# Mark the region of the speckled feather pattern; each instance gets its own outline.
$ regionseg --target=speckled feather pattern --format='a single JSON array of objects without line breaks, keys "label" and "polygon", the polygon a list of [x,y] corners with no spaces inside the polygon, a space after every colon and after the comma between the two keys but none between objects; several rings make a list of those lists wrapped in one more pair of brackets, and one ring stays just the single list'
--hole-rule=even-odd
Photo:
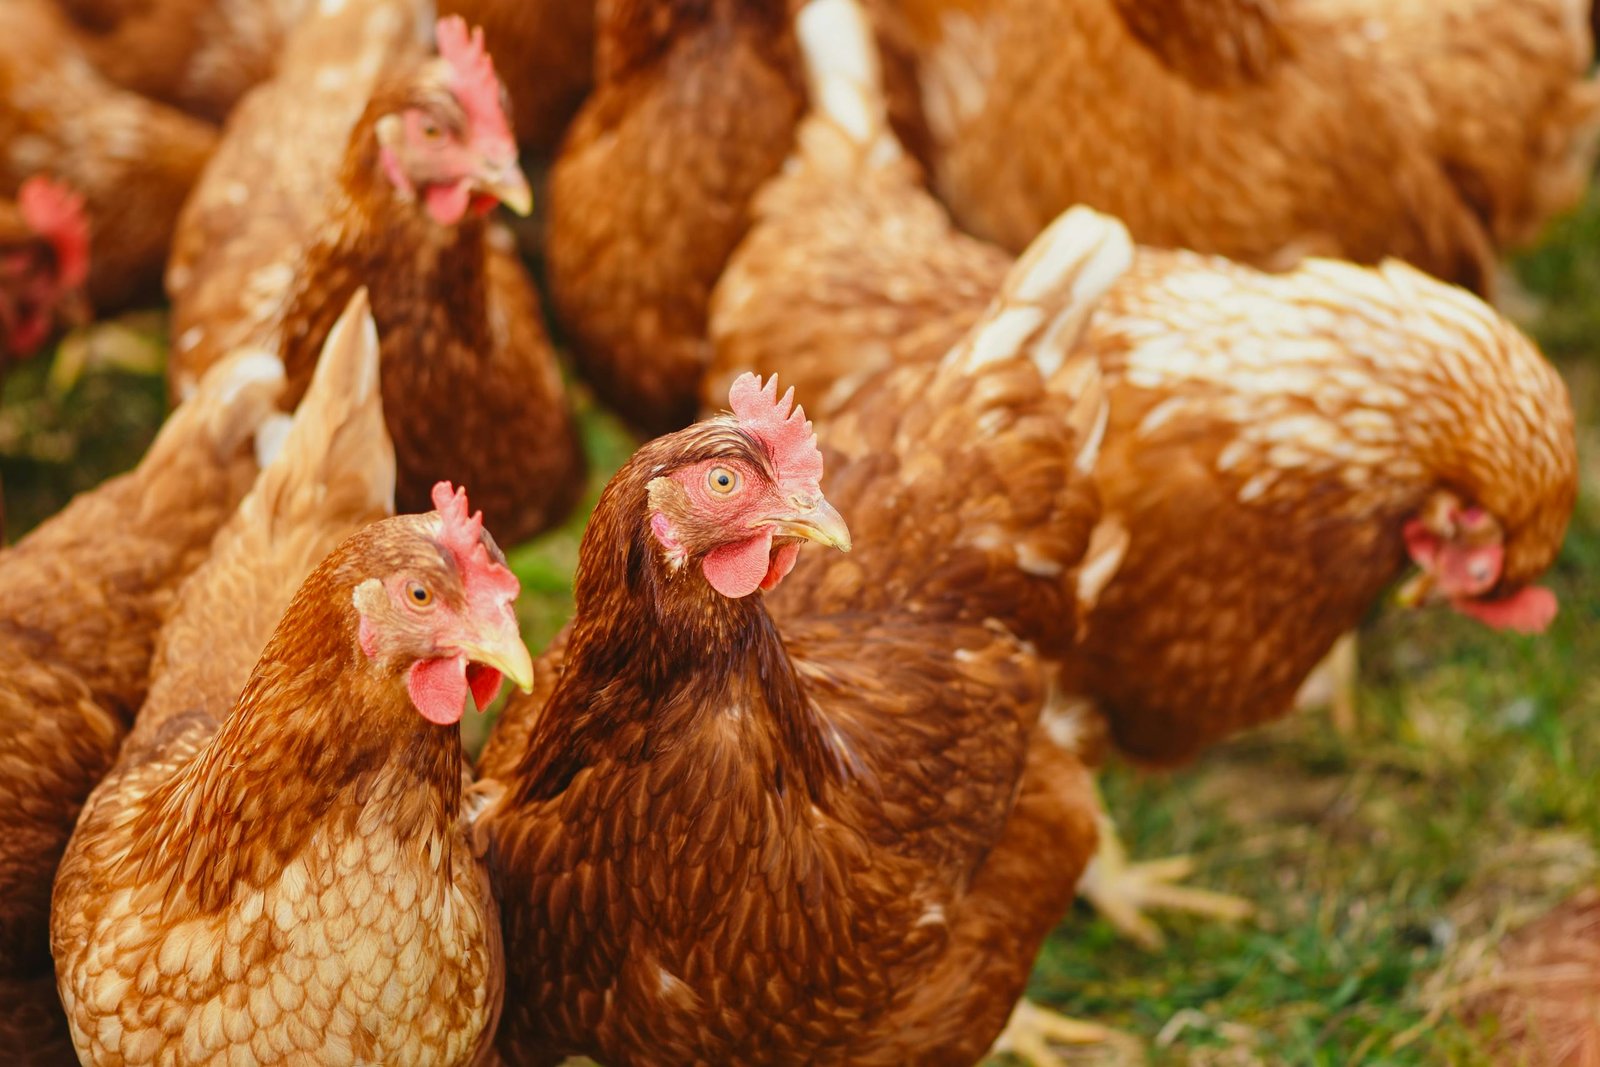
[{"label": "speckled feather pattern", "polygon": [[47,172],[84,195],[91,221],[90,297],[98,310],[112,310],[131,301],[158,297],[162,268],[179,210],[216,144],[216,131],[211,125],[116,87],[91,66],[91,58],[50,0],[9,0],[0,6],[0,194],[12,195],[26,178]]},{"label": "speckled feather pattern", "polygon": [[[1341,632],[1355,624],[1404,564],[1399,527],[1434,488],[1453,488],[1507,518],[1509,583],[1531,581],[1550,563],[1560,544],[1576,487],[1572,412],[1561,380],[1523,335],[1474,298],[1394,263],[1376,270],[1318,261],[1278,277],[1195,254],[1141,250],[1132,271],[1115,284],[1087,329],[1085,343],[1104,369],[1113,412],[1095,474],[1109,520],[1126,529],[1127,552],[1089,619],[1086,652],[1065,665],[1111,718],[1121,748],[1146,760],[1177,763],[1237,729],[1285,714],[1299,683]],[[802,131],[800,158],[759,195],[757,222],[721,281],[713,303],[714,381],[728,381],[743,370],[780,368],[801,387],[825,444],[851,454],[871,452],[830,424],[870,397],[891,366],[934,361],[969,328],[1005,275],[1005,256],[957,234],[906,163],[879,158],[828,120],[813,116]]]},{"label": "speckled feather pattern", "polygon": [[578,116],[550,173],[547,254],[553,304],[582,370],[605,400],[641,429],[654,433],[675,429],[694,417],[696,384],[711,354],[705,339],[708,294],[748,224],[748,201],[788,154],[803,100],[784,0],[740,4],[726,0],[602,0],[598,5],[598,84]]},{"label": "speckled feather pattern", "polygon": [[[353,291],[367,285],[382,342],[384,402],[401,474],[396,498],[400,510],[427,510],[429,489],[442,478],[469,485],[493,530],[514,544],[564,516],[581,487],[583,467],[576,433],[532,284],[503,229],[475,218],[445,232],[401,200],[379,169],[373,123],[394,109],[409,79],[440,76],[419,43],[428,31],[426,3],[353,0],[300,24],[278,77],[252,91],[229,119],[222,146],[183,215],[166,281],[174,304],[172,382],[179,393],[221,353],[241,344],[281,354],[290,373],[290,402],[303,390],[326,333]],[[307,146],[289,156],[281,151],[285,143]]]},{"label": "speckled feather pattern", "polygon": [[192,401],[176,410],[137,469],[81,496],[0,556],[0,574],[6,593],[0,608],[0,792],[4,800],[0,831],[0,982],[13,983],[18,996],[0,1000],[0,1038],[29,1034],[26,1047],[66,1051],[63,1041],[45,1041],[44,1032],[64,1029],[50,974],[47,938],[49,886],[83,801],[111,765],[128,724],[144,698],[152,647],[181,580],[203,560],[212,536],[246,491],[256,469],[247,438],[272,410],[278,380],[225,381],[233,366],[223,364]]},{"label": "speckled feather pattern", "polygon": [[[1030,744],[1053,680],[1037,645],[1073,631],[1077,611],[1066,590],[1099,514],[1089,476],[1073,465],[1104,410],[1093,363],[1056,367],[1080,388],[1044,390],[1040,370],[1072,342],[1071,317],[1042,316],[1004,346],[980,329],[950,363],[887,384],[878,399],[907,412],[898,425],[864,412],[858,430],[867,447],[831,450],[824,488],[861,532],[849,557],[809,552],[774,594],[727,601],[689,569],[668,572],[644,535],[644,478],[675,455],[711,447],[726,420],[714,420],[645,446],[606,491],[584,544],[574,627],[541,662],[534,695],[512,700],[482,760],[481,773],[506,793],[482,819],[505,909],[509,987],[499,1052],[514,1063],[543,1063],[578,1051],[612,1063],[969,1063],[980,1057],[1006,1021],[1042,938],[1067,905],[1096,838],[1087,775],[1076,752]],[[1023,264],[986,323],[1066,295],[1085,274],[1070,255]],[[1077,237],[1121,234],[1115,224],[1083,218]],[[1108,249],[1089,237],[1075,254],[1096,263]]]},{"label": "speckled feather pattern", "polygon": [[1580,0],[1538,0],[1513,5],[1481,0],[1399,4],[1350,0],[1268,4],[1253,0],[1159,3],[1113,0],[883,0],[903,17],[917,61],[936,187],[965,229],[1015,250],[1060,211],[1082,202],[1124,218],[1141,244],[1199,249],[1270,267],[1288,267],[1307,254],[1374,262],[1391,255],[1482,291],[1491,285],[1495,243],[1524,239],[1580,195],[1600,135],[1600,90],[1587,74],[1593,51]]}]

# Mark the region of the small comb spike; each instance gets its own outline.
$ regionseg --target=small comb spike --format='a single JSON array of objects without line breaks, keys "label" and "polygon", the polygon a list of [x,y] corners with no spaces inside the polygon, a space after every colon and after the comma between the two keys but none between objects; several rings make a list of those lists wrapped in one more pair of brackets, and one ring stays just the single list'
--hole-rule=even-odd
[{"label": "small comb spike", "polygon": [[481,148],[494,150],[496,156],[515,155],[515,142],[502,101],[501,86],[491,57],[486,50],[482,27],[470,27],[460,15],[440,18],[436,24],[436,37],[440,56],[449,64],[452,72],[450,87],[469,117],[471,140]]},{"label": "small comb spike", "polygon": [[781,481],[797,480],[814,485],[820,481],[823,471],[823,460],[811,422],[806,419],[803,408],[794,404],[792,386],[780,399],[777,394],[777,378],[775,374],[763,385],[757,374],[745,373],[735,380],[729,393],[730,407],[741,428],[762,442],[771,455]]},{"label": "small comb spike", "polygon": [[55,252],[63,287],[74,290],[86,281],[88,272],[90,236],[84,198],[66,186],[41,175],[36,175],[23,182],[17,194],[18,209],[26,222],[38,234],[50,242]]}]

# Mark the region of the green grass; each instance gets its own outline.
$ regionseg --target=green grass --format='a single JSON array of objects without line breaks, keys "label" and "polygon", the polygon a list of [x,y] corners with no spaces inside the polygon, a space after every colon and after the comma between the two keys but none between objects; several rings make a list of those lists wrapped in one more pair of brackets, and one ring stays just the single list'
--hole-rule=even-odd
[{"label": "green grass", "polygon": [[[1454,996],[1499,934],[1596,878],[1595,842],[1600,839],[1600,673],[1600,586],[1600,313],[1600,198],[1593,198],[1514,268],[1524,292],[1509,302],[1565,371],[1580,412],[1585,481],[1572,531],[1552,578],[1564,608],[1551,632],[1539,640],[1502,636],[1443,612],[1379,611],[1362,634],[1361,714],[1354,736],[1339,736],[1324,714],[1303,714],[1219,748],[1182,773],[1149,777],[1115,766],[1104,776],[1105,795],[1135,856],[1194,855],[1199,865],[1191,884],[1245,895],[1261,909],[1255,920],[1235,927],[1159,915],[1170,944],[1157,953],[1132,946],[1081,905],[1046,944],[1033,977],[1031,995],[1063,1012],[1101,1021],[1138,1036],[1155,1064],[1488,1064],[1477,1038],[1450,1014]],[[68,399],[51,397],[40,366],[24,366],[8,383],[0,420],[0,462],[13,538],[77,491],[132,463],[150,436],[162,406],[159,382],[125,375],[91,374]],[[542,648],[571,614],[570,583],[587,506],[561,529],[509,553],[525,589],[519,607],[531,648]],[[584,428],[594,466],[589,503],[633,446],[628,436],[580,392]],[[1106,1050],[1085,1050],[1083,1062],[1110,1061]],[[476,741],[488,721],[468,716]]]}]

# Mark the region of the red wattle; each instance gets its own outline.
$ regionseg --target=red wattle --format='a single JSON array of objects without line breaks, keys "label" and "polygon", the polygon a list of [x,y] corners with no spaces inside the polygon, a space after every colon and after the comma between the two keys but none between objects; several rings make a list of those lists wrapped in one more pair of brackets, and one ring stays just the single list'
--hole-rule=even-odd
[{"label": "red wattle", "polygon": [[754,592],[760,587],[768,572],[772,537],[770,529],[743,542],[718,547],[707,554],[703,562],[703,572],[709,583],[721,594],[730,598],[741,598]]},{"label": "red wattle", "polygon": [[470,663],[466,669],[466,677],[471,690],[476,708],[481,714],[497,696],[501,687],[502,675],[499,670],[477,663]]},{"label": "red wattle", "polygon": [[419,660],[408,670],[407,685],[412,702],[422,716],[430,722],[440,725],[453,725],[462,718],[468,687],[464,657]]},{"label": "red wattle", "polygon": [[1498,630],[1507,630],[1524,634],[1540,634],[1548,627],[1558,613],[1559,605],[1555,592],[1543,587],[1530,586],[1497,600],[1463,599],[1453,601],[1452,606],[1459,612]]}]

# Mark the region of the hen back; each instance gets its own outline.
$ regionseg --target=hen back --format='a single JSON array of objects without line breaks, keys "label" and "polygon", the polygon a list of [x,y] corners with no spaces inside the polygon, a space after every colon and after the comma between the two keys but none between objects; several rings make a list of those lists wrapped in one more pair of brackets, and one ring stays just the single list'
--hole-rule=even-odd
[{"label": "hen back", "polygon": [[1279,270],[1310,254],[1372,263],[1391,255],[1484,293],[1490,287],[1497,246],[1530,238],[1551,215],[1574,204],[1586,182],[1600,135],[1600,91],[1589,72],[1593,51],[1587,0],[1380,2],[1369,0],[1184,0],[880,0],[914,54],[936,188],[964,229],[1016,250],[1061,210],[1082,202],[1124,218],[1142,245],[1195,248]]},{"label": "hen back", "polygon": [[89,297],[100,312],[159,297],[161,274],[180,209],[217,143],[213,126],[111,84],[95,69],[75,33],[50,0],[8,0],[0,6],[0,195],[11,195],[33,174],[49,175],[86,197],[91,226]]},{"label": "hen back", "polygon": [[682,426],[694,416],[695,388],[710,355],[705,335],[707,296],[748,224],[748,200],[788,154],[803,99],[786,0],[598,0],[597,85],[570,130],[549,178],[547,261],[554,309],[583,373],[603,398],[643,432],[658,433]]},{"label": "hen back", "polygon": [[271,76],[295,23],[313,7],[313,0],[54,0],[73,20],[96,67],[110,80],[143,96],[163,102],[214,122],[221,122],[247,90]]},{"label": "hen back", "polygon": [[0,839],[0,981],[27,985],[27,994],[0,1004],[0,1043],[12,1049],[35,1048],[23,1035],[38,1032],[41,1017],[62,1024],[50,974],[47,926],[50,886],[81,805],[109,767],[146,692],[147,674],[157,633],[183,578],[204,559],[211,538],[242,497],[257,472],[252,440],[269,418],[283,378],[276,362],[243,356],[218,366],[192,398],[173,413],[137,469],[79,497],[0,557],[0,796],[5,800]]}]

